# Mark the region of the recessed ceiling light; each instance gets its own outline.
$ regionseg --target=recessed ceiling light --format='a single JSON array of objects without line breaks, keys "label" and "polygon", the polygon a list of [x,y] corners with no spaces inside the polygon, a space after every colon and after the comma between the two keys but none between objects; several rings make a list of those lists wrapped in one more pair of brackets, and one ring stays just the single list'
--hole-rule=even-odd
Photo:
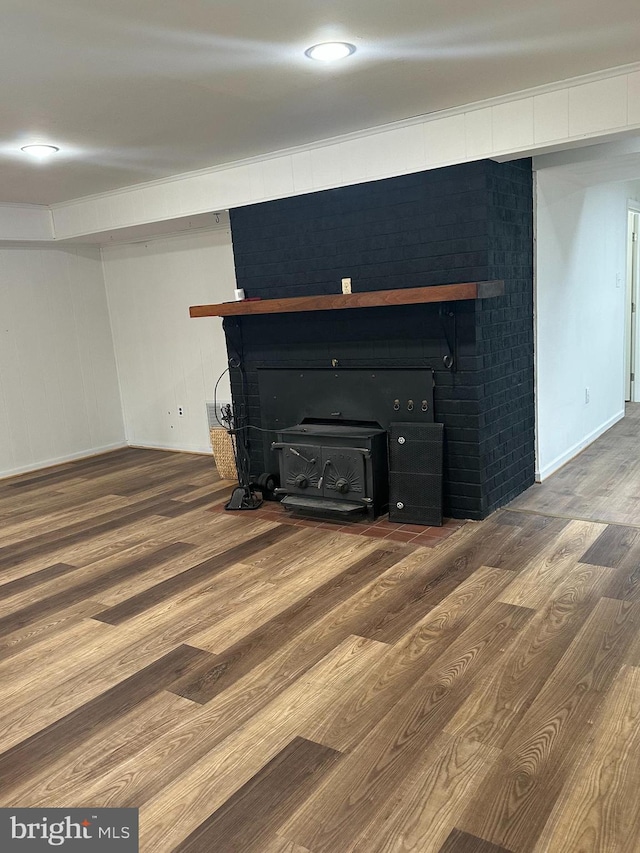
[{"label": "recessed ceiling light", "polygon": [[60,149],[56,146],[48,144],[29,144],[21,147],[21,151],[37,159],[43,160],[58,152]]},{"label": "recessed ceiling light", "polygon": [[333,61],[345,58],[354,53],[356,49],[354,45],[343,42],[328,42],[315,45],[309,48],[305,51],[305,55],[310,59],[327,62]]}]

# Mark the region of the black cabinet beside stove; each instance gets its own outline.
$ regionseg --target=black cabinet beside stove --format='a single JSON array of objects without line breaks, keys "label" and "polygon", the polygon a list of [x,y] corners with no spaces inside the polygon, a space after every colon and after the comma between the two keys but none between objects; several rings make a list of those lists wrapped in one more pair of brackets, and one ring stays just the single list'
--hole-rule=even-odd
[{"label": "black cabinet beside stove", "polygon": [[372,519],[388,510],[388,463],[387,432],[377,427],[328,423],[304,423],[278,431],[277,440],[271,447],[278,452],[281,486],[276,492],[283,496],[282,505],[293,513],[304,515],[334,517],[356,516],[365,514]]},{"label": "black cabinet beside stove", "polygon": [[389,479],[390,493],[389,520],[393,522],[437,526],[442,525],[443,483],[443,450],[444,428],[441,423],[393,423],[390,428],[389,443]]}]

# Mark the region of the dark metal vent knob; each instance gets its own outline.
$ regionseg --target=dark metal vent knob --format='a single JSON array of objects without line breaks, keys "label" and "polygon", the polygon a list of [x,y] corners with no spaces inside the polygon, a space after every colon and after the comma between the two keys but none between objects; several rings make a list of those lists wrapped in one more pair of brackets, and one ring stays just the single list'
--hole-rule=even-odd
[{"label": "dark metal vent knob", "polygon": [[303,474],[298,474],[295,479],[295,486],[302,489],[308,487],[308,478]]},{"label": "dark metal vent knob", "polygon": [[349,482],[344,478],[339,478],[336,482],[335,486],[336,490],[342,494],[345,494],[349,492]]}]

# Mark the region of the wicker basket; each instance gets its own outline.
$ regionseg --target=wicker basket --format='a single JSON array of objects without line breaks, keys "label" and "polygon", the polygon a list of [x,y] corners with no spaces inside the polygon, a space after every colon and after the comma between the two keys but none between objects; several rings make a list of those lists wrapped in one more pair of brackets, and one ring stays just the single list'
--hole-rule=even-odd
[{"label": "wicker basket", "polygon": [[226,430],[221,428],[210,428],[210,438],[215,464],[219,474],[222,479],[233,480],[237,480],[237,474],[234,453],[233,440]]}]

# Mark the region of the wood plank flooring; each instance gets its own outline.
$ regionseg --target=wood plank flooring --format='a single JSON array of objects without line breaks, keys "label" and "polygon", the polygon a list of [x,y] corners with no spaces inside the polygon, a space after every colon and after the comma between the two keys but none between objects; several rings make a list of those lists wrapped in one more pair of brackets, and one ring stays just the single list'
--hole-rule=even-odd
[{"label": "wood plank flooring", "polygon": [[219,512],[229,492],[208,458],[130,448],[0,482],[0,806],[138,806],[143,853],[603,853],[640,853],[640,523],[631,498],[640,493],[640,465],[625,457],[618,438],[640,434],[640,405],[612,436],[608,434],[590,451],[595,471],[580,457],[548,483],[480,523],[469,523],[434,547],[293,525],[256,514]]},{"label": "wood plank flooring", "polygon": [[542,484],[535,484],[512,502],[511,509],[571,518],[605,522],[640,527],[640,515],[638,511],[638,500],[640,496],[640,459],[637,450],[640,433],[640,403],[626,403],[625,417]]}]

